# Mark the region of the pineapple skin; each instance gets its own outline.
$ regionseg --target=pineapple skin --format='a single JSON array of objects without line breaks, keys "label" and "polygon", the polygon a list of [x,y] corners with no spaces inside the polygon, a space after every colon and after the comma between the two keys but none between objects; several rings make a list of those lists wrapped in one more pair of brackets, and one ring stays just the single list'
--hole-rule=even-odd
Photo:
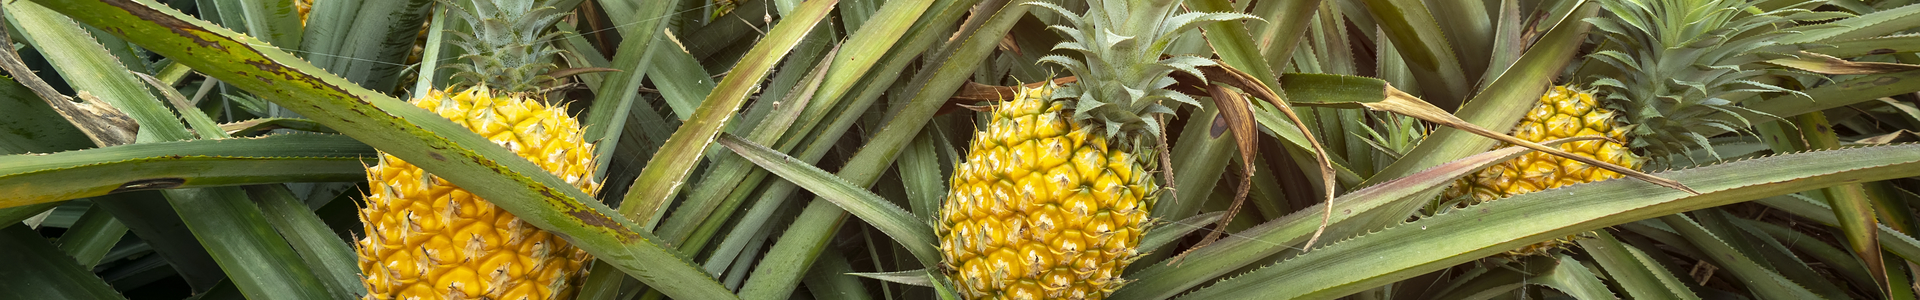
[{"label": "pineapple skin", "polygon": [[[1535,107],[1531,108],[1512,133],[1514,137],[1536,143],[1565,138],[1584,136],[1604,136],[1614,140],[1594,140],[1569,142],[1556,146],[1561,150],[1637,170],[1642,167],[1643,159],[1635,155],[1622,142],[1627,142],[1624,128],[1616,125],[1615,112],[1598,106],[1591,92],[1565,86],[1554,86],[1543,93]],[[1446,199],[1465,199],[1465,204],[1475,204],[1523,194],[1577,184],[1619,178],[1623,175],[1573,160],[1541,152],[1529,152],[1519,157],[1490,166],[1463,179],[1446,192]],[[1530,245],[1505,253],[1512,256],[1541,255],[1569,245],[1577,236],[1568,237]]]},{"label": "pineapple skin", "polygon": [[1101,299],[1124,283],[1119,274],[1139,254],[1135,249],[1145,231],[1156,186],[1129,153],[1112,146],[1065,116],[1063,102],[1049,101],[1050,88],[1025,89],[1014,99],[993,109],[990,123],[974,137],[966,161],[958,166],[951,178],[950,191],[939,214],[940,246],[946,269],[962,295],[969,299]]},{"label": "pineapple skin", "polygon": [[[548,232],[540,230],[487,201],[394,156],[382,153],[379,164],[367,168],[370,187],[365,206],[358,212],[367,235],[357,242],[357,253],[369,299],[569,299],[583,272],[578,272],[589,255]],[[433,91],[412,103],[463,126],[533,162],[580,189],[592,193],[600,187],[592,178],[591,144],[583,142],[579,124],[561,109],[518,94],[497,95],[483,86],[456,92]]]}]

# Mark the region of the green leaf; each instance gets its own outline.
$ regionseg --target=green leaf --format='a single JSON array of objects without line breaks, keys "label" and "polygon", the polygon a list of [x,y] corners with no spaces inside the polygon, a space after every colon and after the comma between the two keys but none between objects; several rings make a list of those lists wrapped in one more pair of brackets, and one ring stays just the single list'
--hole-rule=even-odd
[{"label": "green leaf", "polygon": [[941,261],[939,251],[935,248],[939,243],[931,228],[910,213],[873,193],[817,168],[789,156],[728,134],[723,134],[717,142],[756,164],[816,194],[858,217],[885,233],[916,256],[923,265],[938,265]]},{"label": "green leaf", "polygon": [[4,3],[7,18],[20,29],[19,35],[34,45],[48,60],[60,74],[89,74],[85,76],[65,76],[83,101],[102,101],[127,114],[140,124],[140,132],[147,133],[140,141],[174,141],[187,139],[191,137],[183,124],[147,90],[146,84],[139,81],[84,29],[67,17],[33,2],[13,1]]},{"label": "green leaf", "polygon": [[[1478,93],[1455,113],[1459,118],[1494,132],[1509,132],[1527,109],[1521,107],[1531,107],[1573,57],[1585,33],[1591,26],[1581,19],[1597,14],[1599,6],[1588,2],[1580,2],[1574,12],[1550,24],[1557,24],[1545,33],[1517,62]],[[1396,161],[1359,186],[1365,186],[1388,180],[1449,161],[1481,152],[1496,145],[1497,141],[1481,138],[1465,131],[1448,128],[1438,128],[1401,159]],[[1427,90],[1423,88],[1428,95],[1437,91]]]},{"label": "green leaf", "polygon": [[[434,7],[435,0],[370,0],[348,1],[335,0],[331,1],[315,1],[298,47],[279,45],[277,40],[250,46],[297,53],[311,64],[365,88],[382,92],[392,92],[407,65],[405,62],[412,48],[398,45],[413,45],[428,17],[432,15],[429,8]],[[165,56],[163,49],[143,44]],[[126,38],[137,44],[141,42],[136,38]],[[205,72],[204,68],[195,66],[195,70]],[[167,55],[178,60],[185,60],[173,55]],[[255,93],[266,98],[267,93]],[[284,107],[289,105],[275,101]],[[135,1],[120,1],[127,4]],[[430,56],[422,60],[433,60]]]},{"label": "green leaf", "polygon": [[[1114,292],[1114,299],[1159,299],[1175,296],[1180,292],[1219,276],[1293,248],[1295,243],[1304,242],[1319,226],[1325,204],[1320,204],[1236,233],[1234,238],[1222,240],[1209,246],[1192,250],[1177,264],[1154,264],[1128,277],[1137,280]],[[1405,219],[1404,211],[1375,212],[1383,207],[1412,206],[1432,198],[1417,198],[1422,192],[1438,190],[1452,184],[1455,179],[1488,165],[1510,159],[1524,153],[1522,148],[1508,147],[1472,156],[1402,178],[1352,192],[1335,199],[1333,211],[1338,212],[1328,218],[1331,241],[1341,239],[1350,234],[1341,232],[1369,229],[1340,225],[1350,220],[1367,221],[1372,217]]]},{"label": "green leaf", "polygon": [[600,258],[614,258],[614,265],[670,295],[685,298],[731,298],[730,292],[680,257],[654,243],[652,237],[599,202],[528,161],[441,117],[373,91],[361,88],[310,65],[278,49],[258,45],[262,43],[171,10],[158,10],[130,0],[106,0],[98,1],[48,1],[40,2],[83,22],[99,27],[189,66],[202,73],[260,96],[423,168],[490,201],[535,226],[569,237],[573,244]]},{"label": "green leaf", "polygon": [[1580,299],[1608,299],[1616,297],[1600,279],[1593,270],[1586,268],[1581,261],[1563,254],[1555,256],[1556,262],[1548,273],[1537,275],[1527,281],[1554,288],[1562,292]]},{"label": "green leaf", "polygon": [[258,207],[237,187],[216,187],[210,188],[174,189],[161,191],[175,212],[182,216],[182,221],[242,294],[253,299],[310,299],[340,297],[327,288],[306,264],[292,263],[301,260],[285,239],[273,230]]},{"label": "green leaf", "polygon": [[[1421,1],[1411,0],[1365,0],[1365,6],[1374,19],[1378,20],[1385,37],[1391,40],[1416,76],[1425,97],[1440,107],[1457,107],[1470,95],[1475,94],[1470,88],[1473,77],[1469,77],[1443,29],[1433,15]],[[1552,45],[1547,43],[1550,39],[1543,38],[1539,45]],[[1563,43],[1574,47],[1578,43]]]},{"label": "green leaf", "polygon": [[[1855,256],[1864,262],[1881,293],[1890,293],[1889,284],[1876,230],[1880,226],[1874,206],[1866,191],[1866,187],[1858,182],[1822,189],[1821,191],[1832,207],[1832,213],[1840,220],[1841,235]],[[1797,144],[1809,149],[1774,149],[1778,152],[1792,152],[1816,149],[1833,149],[1841,147],[1837,134],[1832,130],[1833,126],[1823,112],[1814,112],[1792,117],[1793,129],[1788,130],[1806,144]]]},{"label": "green leaf", "polygon": [[1690,290],[1687,284],[1676,277],[1657,261],[1639,249],[1618,241],[1607,231],[1596,231],[1594,239],[1582,239],[1577,242],[1610,277],[1627,295],[1637,299],[1653,300],[1658,299],[1701,299]]},{"label": "green leaf", "polygon": [[[663,53],[672,50],[664,49],[667,44],[659,36],[668,18],[654,17],[666,14],[681,1],[606,1],[601,3],[610,20],[620,25],[622,40],[610,66],[621,71],[604,75],[604,79],[596,89],[593,105],[583,120],[583,137],[595,144],[596,176],[604,178],[607,166],[614,160],[612,156],[627,122],[629,113],[633,111],[638,91],[656,53]],[[651,110],[644,102],[639,105]]]},{"label": "green leaf", "polygon": [[[834,108],[838,113],[813,115],[803,122],[818,122],[824,118],[833,118],[823,127],[813,129],[814,133],[786,136],[779,146],[784,149],[803,148],[797,157],[810,163],[818,162],[837,146],[836,142],[856,124],[865,119],[865,113],[884,93],[901,91],[890,90],[904,77],[897,75],[909,65],[919,61],[923,52],[954,35],[950,31],[975,2],[967,0],[942,0],[935,3],[935,14],[924,14],[909,32],[906,44],[899,46],[882,62],[877,71],[866,75],[861,91],[849,100],[843,108]],[[740,254],[745,249],[759,249],[758,245],[749,248],[749,243],[760,243],[771,221],[788,219],[772,217],[799,188],[790,182],[775,180],[769,184],[750,208],[738,217],[739,221],[719,244],[705,263],[708,271],[718,273],[737,261],[736,257],[754,257]],[[734,217],[730,214],[748,196],[743,194],[735,198],[731,198],[696,231],[689,244],[706,242]],[[741,186],[754,186],[753,181],[744,181]],[[729,270],[729,274],[741,274]],[[733,267],[744,270],[743,266]]]},{"label": "green leaf", "polygon": [[1146,232],[1137,249],[1157,249],[1174,243],[1192,232],[1203,229],[1216,222],[1225,215],[1224,211],[1211,212],[1198,214],[1165,224],[1158,224]]},{"label": "green leaf", "polygon": [[260,208],[275,231],[285,238],[298,254],[302,262],[311,269],[321,280],[321,284],[337,295],[349,298],[359,298],[365,296],[367,292],[362,282],[358,262],[359,257],[348,243],[343,240],[303,203],[299,202],[284,185],[248,185],[243,189]]},{"label": "green leaf", "polygon": [[1905,145],[1834,150],[1767,157],[1659,174],[1694,186],[1704,194],[1692,195],[1632,180],[1611,180],[1516,196],[1412,222],[1314,250],[1301,256],[1233,278],[1186,296],[1201,299],[1232,298],[1236,295],[1288,298],[1301,297],[1324,298],[1345,295],[1544,240],[1631,221],[1848,182],[1877,180],[1920,175],[1920,145]]},{"label": "green leaf", "polygon": [[[124,237],[127,232],[127,227],[112,217],[106,210],[96,207],[89,207],[79,218],[60,238],[58,242],[60,249],[66,252],[83,267],[90,268],[96,266],[112,247]],[[4,224],[15,224],[11,222]]]},{"label": "green leaf", "polygon": [[[440,62],[449,60],[448,46],[445,40],[447,35],[447,23],[452,23],[451,18],[447,16],[447,7],[434,7],[429,17],[425,38],[414,86],[410,91],[410,98],[417,98],[424,97],[436,87],[437,79],[450,76],[447,73],[438,72],[442,67]],[[310,10],[310,15],[318,15],[320,8],[315,7]],[[326,4],[345,3],[350,1],[331,1]],[[319,23],[324,21],[316,20],[311,23]]]},{"label": "green leaf", "polygon": [[[140,191],[93,197],[94,205],[107,211],[115,218],[127,226],[132,233],[145,243],[144,247],[160,255],[156,258],[147,260],[136,271],[108,276],[108,281],[124,285],[128,281],[138,281],[139,277],[153,276],[152,273],[178,274],[195,292],[204,292],[226,281],[227,275],[214,260],[206,247],[202,246],[181,217],[165,199],[160,191]],[[106,261],[128,255],[110,251]],[[157,268],[162,265],[170,267],[172,271]]]},{"label": "green leaf", "polygon": [[1622,174],[1628,177],[1643,180],[1681,190],[1691,191],[1686,186],[1667,180],[1651,176],[1634,169],[1552,147],[1548,147],[1502,133],[1492,131],[1462,120],[1431,105],[1418,98],[1414,98],[1389,86],[1382,80],[1364,77],[1318,74],[1290,74],[1283,83],[1297,87],[1288,91],[1290,97],[1298,99],[1295,103],[1302,106],[1318,106],[1358,108],[1389,112],[1415,118],[1511,144],[1521,146]]},{"label": "green leaf", "polygon": [[936,149],[947,145],[941,140],[946,138],[937,128],[929,128],[922,131],[900,154],[898,171],[913,214],[921,217],[921,221],[930,224],[934,222],[946,194],[948,182],[941,163],[941,158]]},{"label": "green leaf", "polygon": [[[881,173],[890,168],[900,149],[924,128],[928,120],[965,80],[1027,9],[1027,5],[1009,5],[999,9],[976,31],[962,34],[964,41],[952,47],[952,51],[938,68],[928,68],[914,78],[925,82],[910,101],[863,147],[848,162],[836,175],[859,186],[869,186],[880,177]],[[827,201],[816,201],[809,204],[773,247],[769,254],[755,270],[741,292],[743,298],[756,299],[784,298],[792,290],[803,270],[807,269],[844,218],[845,211]],[[995,5],[989,4],[981,11],[992,10]]]},{"label": "green leaf", "polygon": [[[751,141],[757,144],[775,144],[802,115],[810,111],[817,113],[830,109],[833,104],[812,102],[822,79],[830,68],[833,60],[823,58],[833,55],[837,49],[823,49],[827,44],[804,45],[802,51],[810,57],[791,60],[786,63],[791,71],[810,67],[809,72],[788,72],[776,78],[774,91],[763,94],[763,98],[779,97],[779,101],[763,104],[754,108],[755,112],[749,112],[749,122],[737,123],[734,131],[746,134]],[[751,192],[752,186],[738,185],[750,177],[757,181],[766,175],[754,167],[753,163],[729,152],[712,154],[713,162],[687,198],[655,232],[673,243],[682,243],[697,230],[702,221],[716,220],[715,211],[734,199],[733,194]],[[686,253],[697,253],[706,243],[684,244],[680,249]],[[807,50],[824,50],[816,53]],[[794,80],[787,85],[784,80]]]},{"label": "green leaf", "polygon": [[693,168],[703,160],[707,147],[757,88],[759,83],[771,72],[772,67],[827,15],[837,0],[821,0],[804,3],[794,14],[788,15],[752,48],[734,67],[700,106],[648,162],[622,202],[620,213],[628,218],[645,220],[661,214],[686,181]]},{"label": "green leaf", "polygon": [[[1826,293],[1818,293],[1805,284],[1816,284],[1816,282],[1796,282],[1783,275],[1781,271],[1767,266],[1782,263],[1799,263],[1791,261],[1774,262],[1757,260],[1765,257],[1755,257],[1755,250],[1742,251],[1742,247],[1751,249],[1752,245],[1738,242],[1746,239],[1736,239],[1740,233],[1729,230],[1715,230],[1681,214],[1671,214],[1659,218],[1699,249],[1705,252],[1707,260],[1725,269],[1732,275],[1752,284],[1747,287],[1757,295],[1767,295],[1771,297],[1790,296],[1782,299],[1800,299],[1831,298],[1837,295]],[[1704,214],[1713,214],[1716,212],[1700,212]]]},{"label": "green leaf", "polygon": [[31,153],[48,153],[94,147],[93,143],[79,130],[53,110],[45,101],[11,78],[0,79],[0,153],[8,154]]},{"label": "green leaf", "polygon": [[[1837,218],[1830,213],[1831,209],[1824,201],[1819,201],[1797,194],[1786,195],[1764,198],[1753,202],[1779,209],[1799,217],[1806,218],[1830,227],[1837,226]],[[1878,230],[1882,248],[1908,261],[1920,262],[1920,241],[1907,234],[1897,231],[1882,224]]]},{"label": "green leaf", "polygon": [[1859,39],[1884,35],[1907,30],[1920,25],[1920,5],[1907,5],[1897,8],[1884,10],[1829,22],[1787,29],[1801,32],[1778,38],[1775,42],[1787,44]]},{"label": "green leaf", "polygon": [[885,272],[851,273],[847,274],[896,283],[915,286],[932,287],[931,274],[928,269],[915,269],[917,270]]},{"label": "green leaf", "polygon": [[11,207],[131,191],[281,182],[350,181],[364,180],[364,160],[372,160],[374,150],[337,135],[307,135],[295,134],[257,138],[147,143],[47,154],[0,156],[0,192],[10,196],[0,202],[0,207]]},{"label": "green leaf", "polygon": [[856,277],[845,275],[853,271],[852,265],[847,262],[846,253],[835,252],[831,253],[822,253],[820,262],[810,269],[804,282],[811,294],[817,299],[830,299],[863,300],[873,299],[865,285],[860,282]]},{"label": "green leaf", "polygon": [[1920,52],[1920,35],[1904,35],[1898,36],[1879,37],[1826,43],[1815,46],[1803,46],[1801,50],[1844,58],[1849,58],[1870,55],[1894,54]]},{"label": "green leaf", "polygon": [[57,249],[37,233],[21,224],[9,223],[10,225],[0,229],[0,249],[4,249],[9,255],[0,255],[0,265],[7,265],[10,271],[0,273],[0,297],[12,299],[126,299],[104,281]]},{"label": "green leaf", "polygon": [[279,47],[294,49],[298,49],[302,40],[304,26],[294,1],[272,0],[217,0],[200,3],[210,3],[217,7],[223,19],[240,21],[222,23],[231,28],[238,28],[240,32],[259,38]]},{"label": "green leaf", "polygon": [[[1740,115],[1717,114],[1706,117],[1725,122],[1738,122],[1742,118],[1754,120],[1755,126],[1778,120],[1777,116],[1791,116],[1834,108],[1896,95],[1920,91],[1920,84],[1911,84],[1920,81],[1920,70],[1892,73],[1860,76],[1852,79],[1802,90],[1805,96],[1791,94],[1758,100],[1753,100],[1743,103],[1744,107],[1751,110],[1733,110]],[[1686,129],[1707,136],[1719,135],[1727,130],[1702,125]]]}]

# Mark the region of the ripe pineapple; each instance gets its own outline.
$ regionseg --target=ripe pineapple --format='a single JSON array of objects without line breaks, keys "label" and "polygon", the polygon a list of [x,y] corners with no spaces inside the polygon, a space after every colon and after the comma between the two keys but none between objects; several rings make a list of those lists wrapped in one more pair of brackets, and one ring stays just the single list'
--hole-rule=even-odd
[{"label": "ripe pineapple", "polygon": [[[1705,136],[1688,129],[1708,127],[1737,128],[1751,127],[1743,118],[1737,123],[1709,117],[1716,114],[1747,110],[1737,104],[1755,93],[1791,92],[1753,79],[1774,68],[1757,63],[1756,54],[1770,52],[1775,39],[1792,32],[1778,30],[1794,24],[1794,19],[1785,17],[1819,4],[1811,2],[1764,11],[1743,0],[1610,0],[1601,2],[1611,16],[1589,19],[1605,34],[1602,49],[1588,57],[1607,67],[1587,83],[1598,90],[1591,92],[1563,86],[1550,88],[1514,131],[1514,137],[1537,142],[1568,137],[1603,135],[1626,144],[1604,141],[1573,142],[1558,146],[1563,150],[1638,170],[1650,165],[1672,166],[1669,156],[1694,149],[1712,150]],[[1531,153],[1468,176],[1449,190],[1447,197],[1471,204],[1568,185],[1621,177],[1616,173],[1541,153]],[[1574,236],[1508,251],[1510,255],[1544,254],[1567,244]]]},{"label": "ripe pineapple", "polygon": [[999,104],[992,112],[991,121],[973,138],[967,160],[955,169],[948,197],[940,213],[939,228],[944,265],[963,296],[972,299],[1101,299],[1124,283],[1119,273],[1140,253],[1135,249],[1147,227],[1150,209],[1160,189],[1142,166],[1141,150],[1150,149],[1161,130],[1155,116],[1174,112],[1160,103],[1166,99],[1194,105],[1192,98],[1164,89],[1173,82],[1171,72],[1211,64],[1210,60],[1189,56],[1160,59],[1169,41],[1206,22],[1252,18],[1244,14],[1190,13],[1171,17],[1172,3],[1088,1],[1091,7],[1108,7],[1079,15],[1053,4],[1033,3],[1057,11],[1077,27],[1054,26],[1069,39],[1055,48],[1077,50],[1080,58],[1054,54],[1041,60],[1061,65],[1078,76],[1079,82],[1063,87],[1023,88],[1013,100]]},{"label": "ripe pineapple", "polygon": [[[1495,200],[1504,197],[1576,184],[1623,177],[1618,173],[1598,168],[1570,159],[1541,152],[1529,152],[1523,156],[1493,165],[1464,179],[1449,192],[1449,198],[1466,196],[1469,204]],[[1564,86],[1554,86],[1539,98],[1539,103],[1526,114],[1511,134],[1517,138],[1537,142],[1583,136],[1602,136],[1618,140],[1625,140],[1625,130],[1616,126],[1615,112],[1596,105],[1592,92]],[[1557,147],[1568,152],[1631,168],[1638,169],[1643,159],[1627,150],[1625,144],[1604,140],[1570,142]]]},{"label": "ripe pineapple", "polygon": [[[1627,150],[1624,144],[1614,141],[1625,140],[1625,130],[1618,127],[1614,111],[1597,106],[1591,92],[1565,86],[1554,86],[1542,95],[1534,108],[1530,109],[1511,134],[1515,137],[1534,142],[1541,142],[1579,136],[1602,136],[1614,139],[1569,142],[1557,146],[1561,150],[1629,168],[1639,169],[1644,159]],[[1446,199],[1458,199],[1467,204],[1475,204],[1521,194],[1578,184],[1623,177],[1618,173],[1598,168],[1570,159],[1541,152],[1529,152],[1519,157],[1493,165],[1460,180],[1446,194]],[[1525,246],[1505,253],[1512,256],[1541,255],[1570,244],[1578,236],[1571,236]]]},{"label": "ripe pineapple", "polygon": [[[569,299],[588,255],[556,236],[525,223],[508,212],[394,156],[383,154],[379,163],[368,168],[370,187],[366,206],[359,211],[367,235],[357,243],[368,299]],[[537,34],[552,27],[560,12],[540,1],[481,0],[473,2],[473,11],[458,15],[471,23],[515,26],[475,26],[456,43],[467,50],[468,64],[460,66],[456,78],[467,80],[468,89],[430,91],[426,97],[413,100],[413,104],[447,118],[499,144],[590,193],[599,189],[592,177],[591,145],[583,140],[579,124],[560,107],[542,103],[537,84],[552,79],[539,76],[554,68],[550,34]]]}]

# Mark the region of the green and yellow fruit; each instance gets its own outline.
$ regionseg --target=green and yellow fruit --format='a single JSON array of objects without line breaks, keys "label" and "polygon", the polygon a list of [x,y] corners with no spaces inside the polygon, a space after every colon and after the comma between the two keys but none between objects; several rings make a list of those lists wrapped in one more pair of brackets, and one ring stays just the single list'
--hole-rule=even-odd
[{"label": "green and yellow fruit", "polygon": [[1166,89],[1173,83],[1170,73],[1183,70],[1197,76],[1197,66],[1213,65],[1213,60],[1180,54],[1165,58],[1168,43],[1205,23],[1253,18],[1249,15],[1226,13],[1187,13],[1173,16],[1174,1],[1109,3],[1089,1],[1091,7],[1104,7],[1079,14],[1049,3],[1027,3],[1057,12],[1073,26],[1052,26],[1067,39],[1054,48],[1075,51],[1065,55],[1049,55],[1040,61],[1058,65],[1079,78],[1072,85],[1025,88],[993,110],[991,120],[974,135],[967,158],[955,170],[938,225],[945,268],[962,295],[970,299],[1102,299],[1125,283],[1120,274],[1138,255],[1138,245],[1150,219],[1154,200],[1161,190],[1141,164],[1159,142],[1164,115],[1175,113],[1170,103],[1198,105],[1194,98]]},{"label": "green and yellow fruit", "polygon": [[[1781,37],[1797,33],[1788,29],[1797,21],[1789,16],[1807,12],[1818,2],[1797,3],[1763,11],[1742,0],[1608,0],[1604,6],[1611,16],[1589,19],[1606,42],[1592,55],[1587,83],[1594,92],[1560,86],[1549,89],[1513,132],[1514,137],[1536,142],[1576,136],[1604,136],[1616,141],[1585,141],[1562,144],[1560,149],[1637,170],[1652,166],[1676,166],[1671,159],[1699,149],[1711,154],[1712,146],[1701,130],[1730,130],[1752,127],[1746,118],[1721,118],[1726,113],[1741,112],[1764,116],[1739,105],[1739,101],[1764,93],[1788,93],[1792,91],[1756,80],[1777,68],[1754,58],[1772,54]],[[1452,188],[1447,198],[1471,204],[1569,185],[1621,177],[1616,173],[1540,153],[1531,153],[1471,175]],[[1507,254],[1542,254],[1567,244],[1571,237],[1523,247]]]},{"label": "green and yellow fruit", "polygon": [[[551,233],[538,229],[491,203],[395,156],[383,154],[379,163],[367,169],[370,186],[360,216],[366,231],[357,248],[368,299],[568,299],[581,281],[579,270],[589,256]],[[544,75],[556,68],[551,37],[561,34],[551,30],[561,12],[541,1],[476,0],[468,7],[448,10],[475,25],[455,34],[454,44],[466,50],[463,63],[455,63],[455,88],[430,91],[412,103],[460,125],[538,165],[577,188],[592,194],[600,187],[594,178],[593,146],[584,139],[580,124],[561,107],[544,102],[540,90],[554,80]]]},{"label": "green and yellow fruit", "polygon": [[1014,100],[995,107],[989,124],[973,139],[966,163],[960,164],[950,182],[952,187],[940,214],[942,252],[962,293],[971,298],[1050,299],[1096,299],[1123,283],[1119,276],[1132,257],[1145,229],[1151,204],[1149,195],[1158,188],[1133,157],[1067,118],[1063,102],[1051,101],[1048,88],[1023,90]]},{"label": "green and yellow fruit", "polygon": [[[1590,92],[1562,86],[1551,88],[1539,98],[1539,102],[1530,110],[1512,132],[1514,137],[1536,143],[1572,137],[1597,136],[1613,139],[1569,142],[1557,146],[1561,150],[1613,164],[1638,169],[1641,159],[1629,151],[1621,141],[1626,140],[1625,131],[1616,126],[1615,112],[1598,106]],[[1574,160],[1541,152],[1530,152],[1517,158],[1493,165],[1471,175],[1449,192],[1449,198],[1469,196],[1468,203],[1478,203],[1516,195],[1581,183],[1620,178],[1621,174],[1591,166]]]},{"label": "green and yellow fruit", "polygon": [[[401,159],[383,153],[380,163],[368,168],[370,191],[360,215],[367,235],[358,242],[360,266],[371,299],[567,299],[588,256],[556,236],[525,223],[508,212]],[[599,187],[592,179],[591,145],[584,142],[579,125],[562,110],[521,95],[497,95],[483,86],[449,94],[437,91],[412,102],[494,141],[590,194]]]},{"label": "green and yellow fruit", "polygon": [[[1638,169],[1642,164],[1643,159],[1629,151],[1621,141],[1626,140],[1625,131],[1617,125],[1615,112],[1598,106],[1591,92],[1563,86],[1556,86],[1548,89],[1514,129],[1512,136],[1536,143],[1573,137],[1595,136],[1606,137],[1612,140],[1589,140],[1563,143],[1556,147],[1561,150],[1613,164]],[[1512,196],[1576,184],[1619,178],[1623,175],[1570,159],[1541,152],[1529,152],[1519,157],[1493,165],[1462,179],[1448,190],[1445,197],[1449,199],[1460,199],[1466,204],[1475,204]],[[1537,255],[1569,245],[1576,236],[1528,245],[1505,253],[1509,255]]]}]

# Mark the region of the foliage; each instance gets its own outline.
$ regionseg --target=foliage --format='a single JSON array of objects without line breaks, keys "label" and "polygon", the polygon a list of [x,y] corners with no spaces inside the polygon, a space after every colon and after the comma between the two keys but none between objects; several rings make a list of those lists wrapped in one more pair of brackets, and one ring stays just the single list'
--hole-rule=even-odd
[{"label": "foliage", "polygon": [[[954,0],[561,0],[539,9],[500,5],[465,11],[436,0],[0,0],[13,46],[0,59],[0,191],[0,252],[22,254],[0,271],[0,298],[359,298],[363,293],[350,242],[364,235],[355,216],[375,149],[406,159],[573,243],[597,258],[579,299],[924,299],[956,297],[936,248],[935,221],[951,175],[984,117],[969,111],[1005,98],[1020,85],[1075,84],[1075,75],[1119,73],[1075,47],[1169,52],[1151,65],[1152,91],[1113,86],[1080,89],[1088,94],[1132,94],[1115,114],[1168,113],[1170,121],[1127,124],[1166,134],[1165,169],[1152,169],[1164,192],[1118,299],[1275,297],[1395,299],[1580,298],[1912,298],[1920,247],[1913,207],[1920,204],[1920,97],[1919,4],[1903,1],[1714,0],[1711,7],[1680,0],[1519,1],[1314,0],[1298,1],[1157,0],[1158,14],[1088,10],[1102,1]],[[1549,85],[1595,83],[1623,103],[1683,113],[1644,130],[1676,130],[1649,176],[1580,184],[1427,214],[1420,212],[1457,178],[1526,152],[1480,136],[1508,133]],[[582,120],[596,152],[600,194],[575,189],[497,144],[404,102],[457,76],[549,79],[561,87],[538,90]],[[480,51],[465,39],[527,39],[524,51],[561,54],[555,61],[503,62],[560,69],[542,74],[460,74],[444,66]],[[548,15],[554,31],[488,32],[462,15],[476,13]],[[1509,249],[1572,235],[1575,246],[1535,256],[1502,256]],[[1161,25],[1203,30],[1129,43],[1124,34]],[[1113,30],[1072,25],[1087,14],[1140,21]],[[1676,56],[1713,57],[1712,63],[1673,63]]]}]

